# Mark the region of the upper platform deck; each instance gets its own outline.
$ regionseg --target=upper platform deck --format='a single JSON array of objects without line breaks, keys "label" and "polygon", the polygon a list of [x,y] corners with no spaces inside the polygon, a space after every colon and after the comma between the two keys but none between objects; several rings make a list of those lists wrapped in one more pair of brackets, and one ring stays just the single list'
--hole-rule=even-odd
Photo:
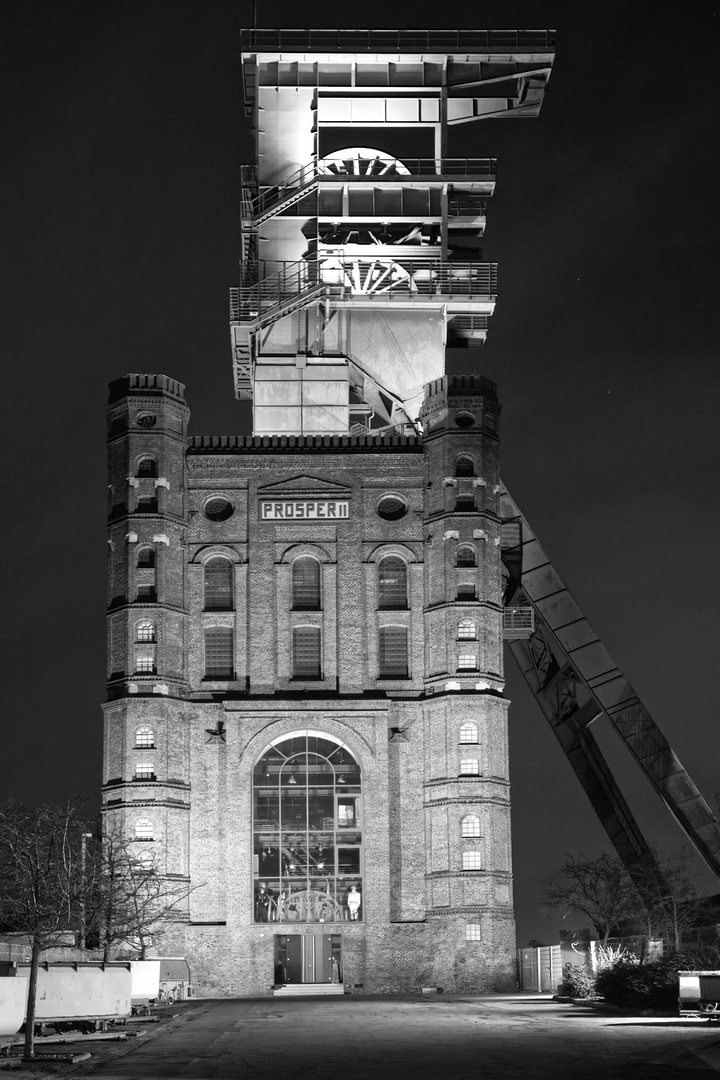
[{"label": "upper platform deck", "polygon": [[247,29],[240,32],[242,53],[291,53],[334,54],[409,54],[413,55],[440,54],[482,55],[489,54],[552,54],[555,47],[555,31],[530,29],[310,29]]}]

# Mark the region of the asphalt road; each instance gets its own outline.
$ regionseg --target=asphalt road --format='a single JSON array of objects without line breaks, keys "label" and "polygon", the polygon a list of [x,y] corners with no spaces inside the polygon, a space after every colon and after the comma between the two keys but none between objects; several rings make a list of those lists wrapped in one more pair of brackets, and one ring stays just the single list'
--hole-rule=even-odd
[{"label": "asphalt road", "polygon": [[386,1076],[396,1080],[553,1080],[564,1078],[616,1080],[688,1080],[720,1074],[720,1026],[694,1019],[625,1017],[553,1001],[548,995],[519,994],[487,997],[272,999],[238,999],[196,1003],[179,1018],[132,1048],[81,1069],[82,1080],[147,1080],[251,1077],[255,1080],[363,1080]]}]

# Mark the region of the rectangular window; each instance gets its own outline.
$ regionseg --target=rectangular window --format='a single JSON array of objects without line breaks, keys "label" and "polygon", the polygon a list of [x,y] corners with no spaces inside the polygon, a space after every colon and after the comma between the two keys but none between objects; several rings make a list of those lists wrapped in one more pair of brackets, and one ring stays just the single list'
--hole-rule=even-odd
[{"label": "rectangular window", "polygon": [[465,930],[465,941],[479,941],[482,939],[481,932],[481,924],[475,923],[467,923]]},{"label": "rectangular window", "polygon": [[143,762],[135,764],[134,779],[139,780],[154,780],[155,778],[154,765],[151,763]]},{"label": "rectangular window", "polygon": [[460,512],[462,513],[475,511],[475,501],[474,496],[461,495],[456,498],[455,508],[456,512]]},{"label": "rectangular window", "polygon": [[306,626],[293,628],[292,637],[292,670],[294,679],[315,680],[322,678],[321,659],[321,632],[319,627]]},{"label": "rectangular window", "polygon": [[138,585],[136,597],[137,602],[142,603],[157,603],[157,594],[155,586],[143,584],[144,585]]},{"label": "rectangular window", "polygon": [[234,634],[232,628],[222,627],[212,627],[205,630],[205,678],[212,680],[230,680],[234,678]]},{"label": "rectangular window", "polygon": [[137,656],[135,663],[135,671],[139,674],[151,674],[155,672],[155,661],[153,656]]},{"label": "rectangular window", "polygon": [[481,852],[474,850],[467,850],[462,852],[462,866],[463,870],[478,870],[482,869],[482,865]]},{"label": "rectangular window", "polygon": [[477,758],[462,758],[460,761],[460,775],[479,775],[479,762]]},{"label": "rectangular window", "polygon": [[406,627],[390,627],[381,627],[379,631],[379,678],[408,678],[408,644]]},{"label": "rectangular window", "polygon": [[460,601],[472,601],[476,600],[476,588],[474,584],[459,583],[457,587],[456,599]]},{"label": "rectangular window", "polygon": [[458,670],[477,670],[478,664],[478,659],[476,647],[462,646],[458,652]]}]

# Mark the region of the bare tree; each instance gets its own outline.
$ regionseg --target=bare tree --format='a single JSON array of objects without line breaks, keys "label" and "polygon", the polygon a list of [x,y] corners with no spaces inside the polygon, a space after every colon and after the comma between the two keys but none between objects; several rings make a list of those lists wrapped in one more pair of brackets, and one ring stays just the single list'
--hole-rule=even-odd
[{"label": "bare tree", "polygon": [[83,865],[84,858],[82,834],[87,826],[81,815],[81,804],[73,801],[62,807],[45,804],[27,806],[10,801],[0,803],[0,924],[3,929],[27,935],[31,942],[31,954],[24,1052],[27,1057],[34,1057],[34,1034],[39,961],[42,951],[60,942],[68,932],[75,932],[80,925],[88,885]]},{"label": "bare tree", "polygon": [[708,903],[700,894],[697,887],[697,875],[693,873],[685,853],[681,852],[668,859],[657,858],[657,863],[661,870],[661,878],[648,874],[639,903],[639,914],[648,936],[665,939],[672,948],[679,952],[683,935],[703,923],[703,918],[708,918],[707,909]]},{"label": "bare tree", "polygon": [[603,946],[607,946],[609,938],[618,932],[622,924],[635,917],[638,909],[638,895],[631,879],[620,859],[604,854],[593,859],[568,855],[555,877],[542,886],[540,896],[544,909],[563,910],[563,918],[570,912],[585,916],[593,926]]},{"label": "bare tree", "polygon": [[184,902],[193,890],[184,879],[172,879],[160,872],[149,847],[138,854],[137,843],[128,840],[116,831],[108,830],[92,855],[92,888],[87,910],[88,931],[99,943],[105,962],[122,946],[129,947],[145,960],[149,948],[157,945],[171,922],[182,920]]}]

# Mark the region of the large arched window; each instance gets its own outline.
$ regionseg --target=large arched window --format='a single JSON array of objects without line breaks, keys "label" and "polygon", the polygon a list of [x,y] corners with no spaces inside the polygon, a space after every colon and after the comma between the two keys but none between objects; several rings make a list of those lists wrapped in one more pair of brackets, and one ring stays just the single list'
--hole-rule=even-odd
[{"label": "large arched window", "polygon": [[467,455],[461,455],[456,459],[455,468],[455,477],[471,477],[475,475],[474,463],[472,458]]},{"label": "large arched window", "polygon": [[303,556],[294,560],[292,567],[292,609],[297,610],[321,610],[321,583],[320,564],[315,558],[308,556]]},{"label": "large arched window", "polygon": [[378,608],[386,610],[407,609],[407,567],[403,559],[397,556],[386,556],[379,561],[378,568]]},{"label": "large arched window", "polygon": [[233,571],[233,565],[228,559],[219,556],[210,558],[205,564],[204,569],[205,610],[233,610],[234,606]]},{"label": "large arched window", "polygon": [[260,755],[254,770],[253,798],[254,870],[254,922],[337,922],[363,918],[361,769],[357,761],[344,744],[318,731],[302,731],[278,738]]}]

